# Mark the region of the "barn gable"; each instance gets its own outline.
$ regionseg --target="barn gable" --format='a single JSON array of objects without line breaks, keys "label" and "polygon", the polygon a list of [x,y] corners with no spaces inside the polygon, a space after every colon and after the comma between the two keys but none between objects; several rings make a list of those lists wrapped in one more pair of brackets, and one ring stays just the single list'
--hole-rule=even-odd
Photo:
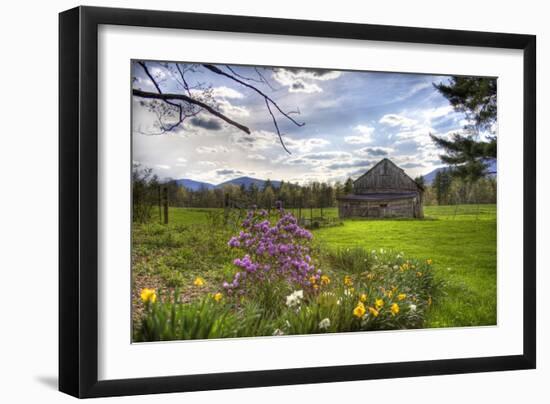
[{"label": "barn gable", "polygon": [[391,193],[413,192],[424,191],[421,187],[399,167],[389,159],[384,158],[364,174],[354,181],[354,194]]},{"label": "barn gable", "polygon": [[423,188],[419,185],[400,168],[389,159],[385,158],[353,182],[353,193],[338,197],[339,218],[355,217],[376,218],[399,217],[406,217],[423,218]]}]

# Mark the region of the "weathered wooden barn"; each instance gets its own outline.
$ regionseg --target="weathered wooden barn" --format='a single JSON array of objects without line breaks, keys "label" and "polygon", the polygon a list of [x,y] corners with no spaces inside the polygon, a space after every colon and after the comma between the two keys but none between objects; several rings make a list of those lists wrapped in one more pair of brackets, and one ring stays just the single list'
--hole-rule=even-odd
[{"label": "weathered wooden barn", "polygon": [[353,184],[353,193],[338,197],[338,206],[340,218],[360,217],[373,218],[398,217],[423,218],[423,187],[418,184],[391,160],[384,158],[365,173],[355,180]]}]

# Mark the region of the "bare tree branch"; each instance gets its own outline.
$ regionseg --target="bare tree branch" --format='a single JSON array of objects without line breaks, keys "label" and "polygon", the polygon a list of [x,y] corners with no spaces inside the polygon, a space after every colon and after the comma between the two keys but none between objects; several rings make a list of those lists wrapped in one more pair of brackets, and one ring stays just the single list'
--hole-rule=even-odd
[{"label": "bare tree branch", "polygon": [[206,110],[213,115],[223,120],[229,124],[236,127],[241,130],[248,134],[252,133],[249,128],[229,118],[220,112],[216,110],[210,106],[200,101],[190,97],[183,94],[159,93],[148,92],[136,89],[133,89],[133,95],[138,97],[152,99],[157,99],[165,101],[170,100],[181,100],[198,106]]},{"label": "bare tree branch", "polygon": [[280,142],[285,151],[289,154],[291,154],[291,153],[287,148],[283,141],[282,136],[282,135],[280,132],[276,119],[271,110],[271,108],[267,99],[265,99],[265,103],[268,110],[272,118],[274,126],[275,126]]},{"label": "bare tree branch", "polygon": [[[177,110],[179,117],[176,122],[167,123],[163,122],[163,118],[173,115],[174,111],[167,107],[156,110],[158,124],[161,129],[161,134],[171,131],[183,123],[186,118],[195,115],[204,110],[248,134],[252,133],[248,127],[233,120],[211,106],[194,96],[185,77],[186,68],[175,62],[175,71],[167,65],[163,67],[169,70],[173,78],[183,89],[186,94],[163,93],[158,80],[153,76],[145,62],[139,60],[139,64],[156,89],[158,93],[145,91],[138,89],[133,89],[133,96],[163,101],[167,105]],[[271,117],[280,142],[284,150],[289,154],[291,153],[284,143],[277,119],[273,111],[272,106],[283,116],[298,127],[302,127],[306,123],[296,121],[291,115],[300,113],[300,110],[284,112],[275,101],[262,91],[246,81],[264,84],[273,90],[272,86],[258,69],[254,67],[258,78],[246,77],[240,74],[234,69],[227,65],[226,67],[230,74],[213,65],[207,64],[200,65],[212,72],[226,77],[254,91],[264,99],[268,111]],[[199,107],[199,109],[192,108],[194,106]],[[183,101],[183,104],[176,101]],[[151,108],[156,108],[153,104]],[[216,103],[215,107],[219,107]]]},{"label": "bare tree branch", "polygon": [[257,79],[252,77],[246,77],[239,73],[235,70],[229,65],[225,65],[226,68],[235,76],[239,78],[244,80],[258,83],[267,85],[271,90],[275,90],[275,89],[259,70],[256,66],[254,69],[258,77]]},{"label": "bare tree branch", "polygon": [[204,67],[213,72],[224,76],[229,78],[251,89],[261,95],[265,100],[270,102],[280,113],[297,126],[301,127],[305,125],[305,123],[298,122],[281,109],[276,102],[267,95],[255,87],[243,81],[236,77],[221,70],[213,65],[207,64],[203,64]]},{"label": "bare tree branch", "polygon": [[[178,109],[179,113],[179,117],[176,123],[170,124],[167,128],[159,116],[158,121],[162,132],[168,132],[172,130],[178,126],[183,122],[185,118],[183,115],[183,108],[181,104],[175,103],[168,101],[164,101],[168,104]],[[139,61],[138,64],[142,67],[146,74],[152,82],[160,95],[162,92],[159,85],[156,81],[152,75],[144,62]]]}]

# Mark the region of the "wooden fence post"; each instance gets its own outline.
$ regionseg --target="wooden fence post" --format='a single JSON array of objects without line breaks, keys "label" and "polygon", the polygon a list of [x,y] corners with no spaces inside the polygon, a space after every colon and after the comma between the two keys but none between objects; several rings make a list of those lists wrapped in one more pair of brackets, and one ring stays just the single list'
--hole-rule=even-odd
[{"label": "wooden fence post", "polygon": [[168,189],[166,186],[164,189],[164,224],[168,224],[169,220],[168,215]]},{"label": "wooden fence post", "polygon": [[158,188],[158,207],[159,219],[159,223],[162,223],[162,201],[161,190],[161,186],[159,183]]}]

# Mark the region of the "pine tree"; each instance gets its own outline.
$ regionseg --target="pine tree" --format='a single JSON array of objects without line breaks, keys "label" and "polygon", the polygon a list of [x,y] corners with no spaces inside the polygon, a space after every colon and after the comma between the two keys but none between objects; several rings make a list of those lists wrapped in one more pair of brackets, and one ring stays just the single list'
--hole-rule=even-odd
[{"label": "pine tree", "polygon": [[[453,175],[473,184],[487,174],[487,160],[497,158],[496,135],[493,129],[497,119],[497,84],[495,78],[467,77],[451,77],[449,84],[441,83],[433,85],[447,99],[456,111],[465,113],[468,123],[464,128],[467,134],[454,133],[449,140],[430,134],[433,141],[446,151],[440,157],[443,162],[453,167]],[[487,140],[480,140],[481,131],[486,135]]]}]

